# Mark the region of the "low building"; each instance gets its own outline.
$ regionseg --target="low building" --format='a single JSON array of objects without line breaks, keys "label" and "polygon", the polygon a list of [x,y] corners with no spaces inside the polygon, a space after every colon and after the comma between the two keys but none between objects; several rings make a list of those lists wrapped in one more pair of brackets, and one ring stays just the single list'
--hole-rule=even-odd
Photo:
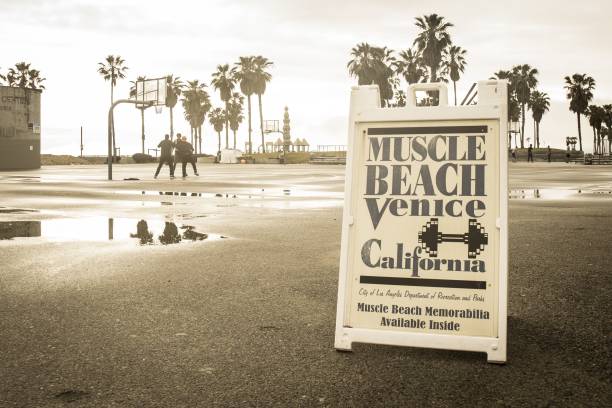
[{"label": "low building", "polygon": [[0,86],[0,170],[34,169],[40,168],[41,114],[41,91],[37,90],[14,87]]}]

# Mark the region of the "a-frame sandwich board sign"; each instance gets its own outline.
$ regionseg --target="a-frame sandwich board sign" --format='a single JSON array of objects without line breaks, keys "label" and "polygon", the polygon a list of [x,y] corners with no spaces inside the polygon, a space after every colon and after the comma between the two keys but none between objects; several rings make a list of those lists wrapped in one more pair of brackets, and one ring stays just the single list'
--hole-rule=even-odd
[{"label": "a-frame sandwich board sign", "polygon": [[[476,105],[449,106],[446,86],[442,84],[417,84],[409,87],[406,107],[382,108],[377,85],[353,87],[351,94],[347,158],[335,340],[335,349],[350,351],[354,342],[486,352],[489,362],[502,363],[506,361],[508,266],[507,102],[507,81],[490,81],[478,82]],[[417,100],[418,93],[425,93],[424,103]]]}]

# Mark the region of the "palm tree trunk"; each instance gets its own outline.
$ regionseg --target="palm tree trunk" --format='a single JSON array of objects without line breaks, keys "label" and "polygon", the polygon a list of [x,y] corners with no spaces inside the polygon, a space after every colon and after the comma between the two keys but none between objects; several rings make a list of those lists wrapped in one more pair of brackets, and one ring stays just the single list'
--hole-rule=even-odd
[{"label": "palm tree trunk", "polygon": [[454,93],[454,103],[456,107],[457,105],[457,94],[456,85],[456,81],[453,81]]},{"label": "palm tree trunk", "polygon": [[258,94],[259,113],[260,119],[260,126],[262,142],[262,152],[266,154],[264,134],[263,123],[262,103],[261,94]]},{"label": "palm tree trunk", "polygon": [[144,108],[141,108],[141,129],[142,147],[142,154],[145,154],[145,136],[144,117]]},{"label": "palm tree trunk", "polygon": [[202,126],[199,126],[199,128],[198,132],[199,136],[198,145],[199,145],[198,150],[199,154],[202,154]]},{"label": "palm tree trunk", "polygon": [[251,136],[252,132],[251,119],[251,94],[247,95],[248,107],[248,140],[249,144],[248,151],[249,154],[252,154],[252,141]]},{"label": "palm tree trunk", "polygon": [[170,107],[170,140],[173,140],[173,107]]},{"label": "palm tree trunk", "polygon": [[218,135],[218,152],[220,152],[221,148],[221,133],[219,130]]},{"label": "palm tree trunk", "polygon": [[520,140],[521,144],[521,148],[524,148],[524,137],[525,119],[525,103],[521,104],[521,114],[522,118],[521,133]]},{"label": "palm tree trunk", "polygon": [[597,139],[596,128],[594,127],[592,127],[593,131],[593,154],[597,154],[597,150],[596,139]]},{"label": "palm tree trunk", "polygon": [[578,127],[579,143],[580,151],[582,151],[582,142],[581,131],[580,118],[580,114],[581,113],[577,112],[577,119]]},{"label": "palm tree trunk", "polygon": [[233,148],[236,149],[236,143],[237,139],[236,138],[236,130],[233,130]]},{"label": "palm tree trunk", "polygon": [[225,130],[226,142],[226,146],[225,144],[226,149],[229,149],[229,128],[228,123],[229,125],[228,108],[228,101],[226,101],[225,104]]},{"label": "palm tree trunk", "polygon": [[[115,139],[114,117],[114,115],[111,115],[111,122],[112,142],[112,158],[110,159],[114,160],[116,146]],[[114,102],[114,94],[113,90],[112,77],[111,79],[111,107]]]}]

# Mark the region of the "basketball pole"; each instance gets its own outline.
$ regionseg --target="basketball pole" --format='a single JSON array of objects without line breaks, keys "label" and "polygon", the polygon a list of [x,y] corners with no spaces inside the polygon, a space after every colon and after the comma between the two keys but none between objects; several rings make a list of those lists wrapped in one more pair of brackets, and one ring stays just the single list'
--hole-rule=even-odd
[{"label": "basketball pole", "polygon": [[107,160],[108,168],[108,180],[111,181],[112,179],[112,165],[114,158],[114,148],[112,139],[113,133],[113,129],[112,125],[113,119],[113,112],[115,107],[120,104],[125,103],[146,105],[150,106],[154,105],[154,101],[140,101],[132,99],[121,99],[114,102],[110,107],[108,113],[108,156]]}]

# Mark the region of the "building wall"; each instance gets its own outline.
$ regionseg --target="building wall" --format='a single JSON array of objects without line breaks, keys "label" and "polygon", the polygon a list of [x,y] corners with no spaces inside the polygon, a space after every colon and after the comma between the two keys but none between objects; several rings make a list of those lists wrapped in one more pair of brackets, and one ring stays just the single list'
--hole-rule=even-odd
[{"label": "building wall", "polygon": [[0,170],[21,169],[35,169],[40,167],[41,114],[40,105],[41,91],[12,87],[0,86]]}]

